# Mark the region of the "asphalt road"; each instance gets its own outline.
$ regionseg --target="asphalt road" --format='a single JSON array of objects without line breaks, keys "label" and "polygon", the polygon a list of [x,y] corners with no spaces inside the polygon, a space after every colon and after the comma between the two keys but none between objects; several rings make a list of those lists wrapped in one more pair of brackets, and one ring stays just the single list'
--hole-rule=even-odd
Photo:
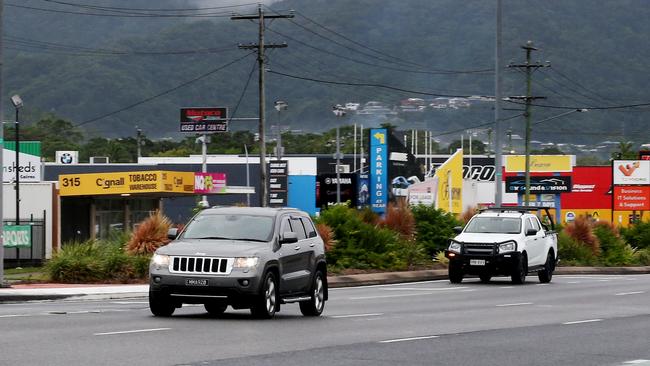
[{"label": "asphalt road", "polygon": [[556,276],[551,284],[541,286],[533,277],[524,286],[512,286],[504,277],[486,285],[470,278],[458,286],[442,281],[332,289],[323,318],[306,318],[301,316],[297,305],[286,305],[274,320],[253,320],[247,311],[229,311],[221,318],[209,318],[201,306],[183,307],[169,319],[151,317],[145,299],[129,301],[65,301],[0,304],[0,365],[349,365],[650,365],[650,300],[650,275],[599,275],[595,276]]}]

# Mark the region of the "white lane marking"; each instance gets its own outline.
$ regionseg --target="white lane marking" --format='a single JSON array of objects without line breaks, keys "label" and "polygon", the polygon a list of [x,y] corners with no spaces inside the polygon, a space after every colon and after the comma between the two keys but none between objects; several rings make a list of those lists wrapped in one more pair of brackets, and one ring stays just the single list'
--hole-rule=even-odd
[{"label": "white lane marking", "polygon": [[526,302],[524,303],[519,303],[501,304],[495,306],[497,307],[505,307],[518,306],[531,305],[534,303]]},{"label": "white lane marking", "polygon": [[404,283],[390,284],[371,285],[363,286],[341,287],[328,289],[331,291],[344,291],[364,289],[370,288],[393,287],[418,284],[425,284],[445,282],[448,283],[450,282],[446,279],[444,280],[421,281]]},{"label": "white lane marking", "polygon": [[569,282],[566,283],[570,284],[578,284],[582,282],[579,281],[573,281]]},{"label": "white lane marking", "polygon": [[117,302],[112,302],[112,304],[121,305],[139,304],[150,304],[146,301],[115,301]]},{"label": "white lane marking", "polygon": [[397,288],[385,289],[385,291],[447,291],[451,290],[464,289],[468,287],[451,287],[449,288]]},{"label": "white lane marking", "polygon": [[642,294],[646,292],[644,291],[637,291],[633,292],[628,292],[618,293],[614,295],[616,296],[624,296],[629,295]]},{"label": "white lane marking", "polygon": [[11,314],[7,315],[0,315],[0,318],[9,318],[22,317],[26,317],[31,316],[28,314]]},{"label": "white lane marking", "polygon": [[[430,295],[434,294],[435,288],[428,291],[430,292],[426,292],[411,294],[386,295],[369,296],[353,297],[348,298],[351,300],[367,300],[372,299],[391,298],[402,297],[419,296]],[[455,288],[442,288],[437,291],[461,290],[466,288],[464,287],[457,287]]]},{"label": "white lane marking", "polygon": [[597,282],[608,282],[611,280],[606,279],[602,279]]},{"label": "white lane marking", "polygon": [[502,287],[498,287],[501,289],[511,289],[515,287],[512,286],[506,286]]},{"label": "white lane marking", "polygon": [[566,325],[571,325],[578,324],[595,322],[599,322],[603,320],[604,319],[588,319],[590,320],[586,320],[567,322],[561,324]]},{"label": "white lane marking", "polygon": [[549,284],[548,283],[545,283],[541,284],[537,284],[537,286],[549,286]]},{"label": "white lane marking", "polygon": [[624,362],[623,364],[639,364],[650,363],[650,360],[640,359],[636,360],[633,360]]},{"label": "white lane marking", "polygon": [[430,339],[439,338],[439,336],[423,336],[419,337],[414,337],[397,339],[385,340],[378,342],[381,343],[392,343],[409,341],[420,340]]},{"label": "white lane marking", "polygon": [[330,318],[335,318],[339,319],[344,318],[366,317],[379,316],[383,315],[385,313],[369,313],[365,314],[356,314],[344,315],[330,316]]},{"label": "white lane marking", "polygon": [[152,332],[169,330],[172,328],[154,328],[152,329],[142,329],[138,330],[120,331],[113,332],[97,333],[96,333],[92,335],[99,336],[109,335],[128,334],[137,333]]}]

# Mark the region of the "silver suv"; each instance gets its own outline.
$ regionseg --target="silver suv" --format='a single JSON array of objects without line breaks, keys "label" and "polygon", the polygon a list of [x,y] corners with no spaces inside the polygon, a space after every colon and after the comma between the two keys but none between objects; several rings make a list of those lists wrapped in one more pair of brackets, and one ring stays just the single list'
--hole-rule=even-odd
[{"label": "silver suv", "polygon": [[219,207],[206,209],[194,217],[179,235],[172,229],[168,235],[173,241],[155,252],[150,265],[150,282],[149,301],[151,312],[156,316],[170,316],[185,303],[194,304],[204,304],[206,311],[212,315],[221,315],[230,306],[235,309],[249,308],[254,316],[261,318],[272,318],[279,309],[281,304],[298,302],[303,316],[320,316],[328,299],[326,262],[323,242],[308,214],[295,209],[278,208]]}]

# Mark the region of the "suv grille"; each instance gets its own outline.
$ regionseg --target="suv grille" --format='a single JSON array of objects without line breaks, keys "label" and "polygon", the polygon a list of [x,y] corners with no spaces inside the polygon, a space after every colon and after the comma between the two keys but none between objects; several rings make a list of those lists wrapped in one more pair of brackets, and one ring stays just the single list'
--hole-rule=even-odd
[{"label": "suv grille", "polygon": [[494,252],[495,244],[481,243],[464,243],[464,250],[465,254],[474,255],[492,255]]},{"label": "suv grille", "polygon": [[230,258],[191,257],[179,257],[173,256],[170,268],[170,272],[175,273],[206,274],[215,274],[226,275],[231,272],[233,265],[234,259]]}]

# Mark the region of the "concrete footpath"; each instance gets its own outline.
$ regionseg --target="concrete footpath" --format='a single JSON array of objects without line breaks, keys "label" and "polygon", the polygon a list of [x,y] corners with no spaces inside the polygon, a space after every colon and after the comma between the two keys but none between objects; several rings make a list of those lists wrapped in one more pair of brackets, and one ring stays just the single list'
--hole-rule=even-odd
[{"label": "concrete footpath", "polygon": [[[121,284],[113,285],[103,285],[43,283],[39,284],[15,284],[7,288],[0,288],[0,302],[16,302],[54,300],[96,300],[138,298],[146,298],[148,294],[148,284],[126,285]],[[442,270],[429,270],[398,272],[390,272],[332,276],[328,277],[329,288],[374,285],[447,279],[447,269]],[[613,275],[650,274],[650,266],[642,267],[557,267],[555,275]]]}]

